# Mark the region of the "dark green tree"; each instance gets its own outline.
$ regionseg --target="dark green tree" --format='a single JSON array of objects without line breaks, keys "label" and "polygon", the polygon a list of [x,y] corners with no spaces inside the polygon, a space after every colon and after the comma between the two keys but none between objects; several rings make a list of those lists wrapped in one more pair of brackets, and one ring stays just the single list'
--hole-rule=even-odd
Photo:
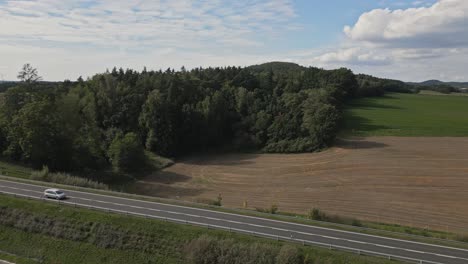
[{"label": "dark green tree", "polygon": [[110,146],[108,151],[108,155],[111,161],[114,170],[117,172],[131,173],[140,171],[145,168],[146,162],[146,158],[143,147],[141,145],[137,135],[134,133],[128,133],[124,135],[117,135],[112,142]]},{"label": "dark green tree", "polygon": [[35,168],[40,168],[45,165],[54,170],[58,169],[63,170],[70,169],[72,153],[72,142],[69,135],[62,128],[61,120],[56,107],[51,101],[44,100],[29,103],[22,107],[9,125],[7,138],[9,145],[4,153],[14,159],[20,159],[31,164]]},{"label": "dark green tree", "polygon": [[32,67],[29,63],[23,65],[22,70],[18,73],[17,78],[22,82],[28,83],[28,84],[40,81],[42,80],[42,77],[39,76],[38,73],[37,69]]}]

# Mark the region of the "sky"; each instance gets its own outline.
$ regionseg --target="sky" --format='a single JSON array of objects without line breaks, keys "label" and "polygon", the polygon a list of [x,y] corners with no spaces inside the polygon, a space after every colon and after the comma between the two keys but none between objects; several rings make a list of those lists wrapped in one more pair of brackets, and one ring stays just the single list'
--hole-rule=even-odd
[{"label": "sky", "polygon": [[136,70],[149,69],[185,68],[216,66],[245,66],[272,61],[285,61],[328,69],[344,67],[349,68],[355,72],[408,81],[421,81],[432,79],[447,81],[468,81],[468,72],[465,67],[468,60],[468,0],[462,0],[226,0],[26,0],[22,1],[0,0],[0,80],[14,80],[22,65],[28,63],[37,68],[44,80],[76,80],[79,76],[88,77],[114,67],[131,68]]}]

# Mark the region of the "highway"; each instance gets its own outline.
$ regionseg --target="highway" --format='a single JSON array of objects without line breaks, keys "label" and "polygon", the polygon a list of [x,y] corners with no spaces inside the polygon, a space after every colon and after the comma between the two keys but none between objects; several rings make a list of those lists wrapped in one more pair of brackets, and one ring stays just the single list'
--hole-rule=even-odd
[{"label": "highway", "polygon": [[[145,201],[64,189],[69,198],[61,203],[77,206],[97,209],[112,212],[125,213],[147,217],[156,218],[168,221],[203,226],[207,228],[222,229],[229,231],[256,235],[273,239],[291,241],[304,244],[317,245],[333,249],[345,250],[367,255],[378,255],[383,257],[411,261],[415,263],[428,263],[437,264],[441,263],[454,264],[468,263],[468,250],[409,241],[338,230],[269,219],[222,212],[204,209]],[[24,197],[41,199],[45,187],[36,185],[0,180],[0,193],[2,193]],[[55,200],[46,200],[51,203]]]}]

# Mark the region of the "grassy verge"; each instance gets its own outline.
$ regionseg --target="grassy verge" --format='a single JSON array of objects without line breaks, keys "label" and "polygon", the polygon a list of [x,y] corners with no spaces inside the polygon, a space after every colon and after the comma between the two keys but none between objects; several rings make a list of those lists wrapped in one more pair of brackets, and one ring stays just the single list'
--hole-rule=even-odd
[{"label": "grassy verge", "polygon": [[[37,261],[23,257],[21,257],[4,252],[1,252],[0,250],[0,260],[2,260],[17,264],[35,264],[39,262]],[[1,231],[1,227],[0,229]]]},{"label": "grassy verge", "polygon": [[217,254],[218,253],[209,251],[213,248],[205,245],[215,245],[220,248],[224,245],[250,252],[248,256],[254,258],[258,252],[268,254],[274,262],[257,262],[261,263],[280,263],[278,256],[280,252],[294,253],[302,263],[346,263],[350,264],[359,263],[373,263],[380,264],[395,263],[384,259],[360,256],[343,252],[331,251],[319,248],[303,246],[197,227],[173,224],[156,220],[152,220],[74,208],[36,201],[26,200],[0,195],[0,249],[21,256],[40,259],[47,263],[178,263],[195,263],[194,258]]},{"label": "grassy verge", "polygon": [[8,162],[2,161],[0,161],[0,175],[4,175],[17,178],[29,179],[33,170],[24,166],[20,165],[16,165]]},{"label": "grassy verge", "polygon": [[[34,170],[24,165],[3,161],[0,160],[0,175],[23,179],[27,179],[46,182],[91,188],[96,189],[101,189],[106,190],[111,189],[124,190],[129,181],[133,181],[137,176],[137,178],[172,165],[174,162],[171,160],[157,155],[149,151],[145,151],[148,163],[148,167],[142,172],[140,172],[141,175],[125,175],[121,174],[117,175],[110,171],[101,171],[91,172],[90,178],[97,178],[101,179],[104,174],[106,179],[112,179],[112,183],[111,185],[93,180],[86,177],[82,177],[60,172],[49,172],[48,168],[44,166],[42,170]],[[102,177],[92,177],[98,175]]]},{"label": "grassy verge", "polygon": [[[468,237],[448,232],[414,227],[404,226],[396,224],[383,223],[377,222],[363,221],[352,218],[334,215],[327,215],[318,209],[313,209],[320,211],[320,217],[318,218],[312,214],[306,215],[294,214],[282,212],[278,212],[279,215],[283,215],[289,217],[294,217],[298,223],[304,223],[313,221],[313,223],[317,223],[321,226],[334,228],[348,231],[355,231],[371,235],[377,235],[394,238],[410,240],[420,242],[438,244],[448,246],[464,248],[468,248]],[[323,223],[331,224],[329,225],[320,225]],[[353,230],[349,227],[355,228]]]},{"label": "grassy verge", "polygon": [[419,242],[437,244],[446,246],[464,248],[468,249],[468,243],[461,237],[457,234],[433,230],[427,230],[419,228],[403,226],[392,224],[369,222],[361,222],[361,226],[353,226],[352,222],[348,223],[337,223],[312,220],[305,215],[295,214],[284,212],[278,212],[274,214],[263,213],[251,210],[226,208],[218,206],[213,206],[179,200],[173,200],[125,193],[112,191],[108,191],[71,186],[7,177],[0,175],[0,179],[11,180],[19,182],[41,185],[45,187],[53,187],[99,194],[146,201],[170,204],[212,210],[222,212],[238,214],[271,219],[327,228],[331,228],[345,231],[349,231],[372,235],[376,235],[393,238],[409,240]]}]

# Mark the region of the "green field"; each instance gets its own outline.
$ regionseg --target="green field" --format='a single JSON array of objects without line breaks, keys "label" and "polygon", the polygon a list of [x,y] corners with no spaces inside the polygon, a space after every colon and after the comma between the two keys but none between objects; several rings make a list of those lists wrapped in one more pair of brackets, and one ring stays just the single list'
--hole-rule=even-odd
[{"label": "green field", "polygon": [[[127,263],[195,263],[186,258],[189,253],[197,255],[210,253],[210,248],[203,247],[204,243],[192,244],[203,236],[204,242],[211,241],[222,246],[228,245],[237,250],[245,261],[235,263],[336,263],[340,264],[369,263],[396,263],[385,259],[360,256],[354,254],[318,248],[285,243],[199,227],[175,224],[159,221],[93,211],[84,209],[73,208],[61,205],[21,199],[0,195],[0,251],[15,255],[19,263],[31,263],[31,259],[39,260],[43,263]],[[259,262],[245,259],[266,253],[275,256],[286,247],[302,257],[299,262],[284,262],[276,260]],[[224,262],[202,262],[206,263],[226,263]]]},{"label": "green field", "polygon": [[340,135],[343,136],[468,136],[468,97],[460,96],[441,96],[414,94],[402,94],[392,93],[383,97],[363,98],[355,100],[349,103],[345,111],[343,129]]}]

